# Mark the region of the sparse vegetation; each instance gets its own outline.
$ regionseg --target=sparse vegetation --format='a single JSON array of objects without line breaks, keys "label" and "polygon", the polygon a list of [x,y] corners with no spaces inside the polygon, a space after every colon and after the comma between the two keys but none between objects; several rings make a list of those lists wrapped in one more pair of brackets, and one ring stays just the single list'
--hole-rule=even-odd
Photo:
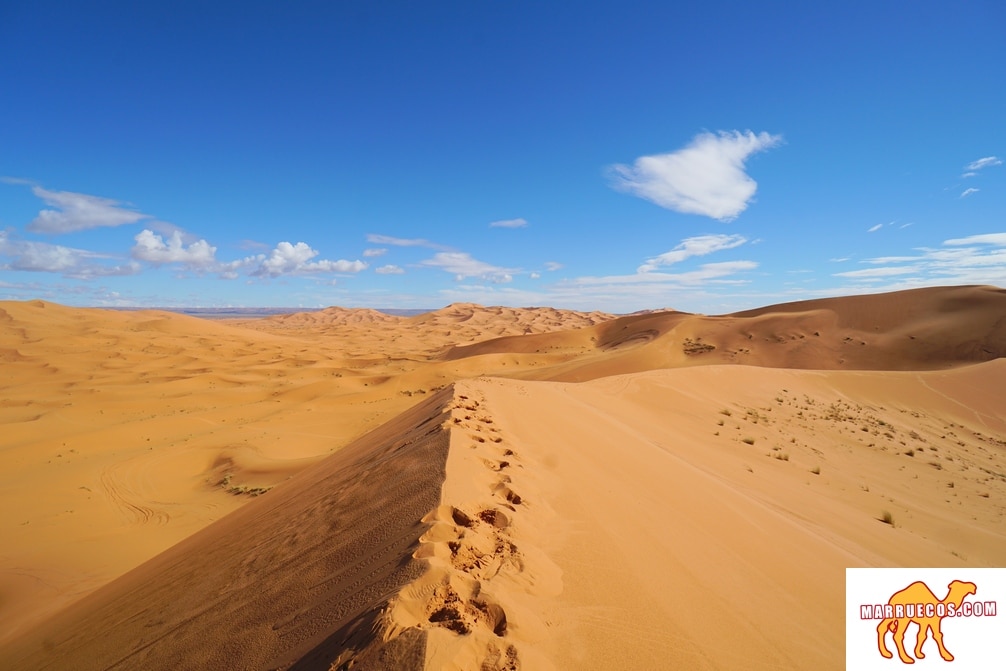
[{"label": "sparse vegetation", "polygon": [[231,486],[227,488],[227,492],[233,495],[245,495],[255,497],[263,494],[271,490],[272,487],[258,487],[246,485],[241,485],[237,486]]},{"label": "sparse vegetation", "polygon": [[819,475],[821,471],[820,466],[816,466],[811,469],[811,473],[816,474],[814,475]]},{"label": "sparse vegetation", "polygon": [[715,346],[702,342],[700,337],[695,339],[686,337],[683,342],[682,347],[685,354],[691,356],[703,354],[715,350]]},{"label": "sparse vegetation", "polygon": [[749,445],[753,445],[755,443],[755,439],[752,437],[744,437],[741,441]]},{"label": "sparse vegetation", "polygon": [[881,521],[887,524],[892,526],[894,525],[893,516],[890,512],[886,510],[882,512]]},{"label": "sparse vegetation", "polygon": [[261,487],[263,486],[240,485],[232,485],[233,474],[227,473],[218,484],[228,493],[237,496],[243,495],[255,497],[265,493],[272,489],[272,486]]}]

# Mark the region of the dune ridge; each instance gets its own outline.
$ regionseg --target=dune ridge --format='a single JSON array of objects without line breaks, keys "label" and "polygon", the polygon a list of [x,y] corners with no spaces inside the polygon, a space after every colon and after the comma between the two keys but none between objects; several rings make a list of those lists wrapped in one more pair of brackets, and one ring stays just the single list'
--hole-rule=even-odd
[{"label": "dune ridge", "polygon": [[[430,669],[631,668],[677,665],[698,669],[842,668],[844,572],[846,566],[997,566],[1006,560],[1006,476],[1000,471],[1006,443],[1001,384],[1006,360],[946,371],[904,373],[799,371],[719,366],[654,371],[575,384],[482,378],[459,382],[99,591],[16,643],[13,669],[36,669],[70,659],[95,660],[90,668]],[[722,394],[727,379],[735,386],[728,401]]]},{"label": "dune ridge", "polygon": [[[721,538],[747,539],[752,510],[767,511],[757,526],[816,550],[805,558],[832,573],[799,575],[828,603],[835,604],[834,571],[841,565],[1002,565],[1003,558],[1003,375],[1005,292],[994,287],[944,287],[877,296],[824,299],[713,317],[666,311],[625,316],[459,305],[413,319],[337,309],[299,328],[297,319],[209,321],[160,311],[123,312],[65,307],[40,301],[0,304],[0,420],[6,437],[0,446],[0,647],[0,659],[29,640],[40,646],[38,623],[46,618],[82,617],[97,589],[154,557],[185,557],[185,545],[211,529],[237,529],[243,516],[283,496],[300,506],[300,484],[370,431],[407,433],[418,408],[445,421],[440,482],[424,488],[424,503],[410,508],[415,526],[394,550],[403,567],[365,610],[340,611],[360,626],[331,640],[255,653],[290,668],[328,668],[322,657],[378,665],[393,657],[408,668],[550,668],[616,668],[615,645],[592,642],[607,621],[626,622],[614,635],[648,643],[620,650],[630,669],[676,658],[691,668],[737,668],[738,657],[709,655],[717,644],[651,595],[655,590],[692,588],[646,577],[662,565],[676,565],[707,587],[715,587],[705,565],[741,584],[748,564],[769,575],[789,560],[760,554],[756,542],[720,548],[730,562],[698,561],[654,531],[669,528],[697,548],[721,547]],[[781,633],[743,639],[780,668],[832,667],[822,656],[790,650]],[[745,630],[765,628],[741,613],[708,612]],[[831,651],[835,644],[822,625],[806,633]],[[703,505],[712,511],[699,528],[687,522]],[[736,592],[713,590],[722,603],[736,604]],[[207,578],[200,593],[227,592]],[[657,616],[652,621],[624,612],[632,607]],[[293,568],[274,573],[296,587]],[[665,496],[669,482],[691,495]],[[282,618],[262,606],[260,615],[274,624]],[[648,540],[638,557],[621,549],[638,545]],[[252,626],[268,641],[268,626]]]},{"label": "dune ridge", "polygon": [[[27,657],[19,660],[17,651],[8,658],[15,668],[42,668],[63,658],[48,659],[47,651],[70,650],[75,669],[136,668],[155,669],[314,668],[312,660],[325,658],[328,662],[359,638],[369,639],[391,594],[422,570],[410,557],[427,525],[421,518],[438,503],[447,452],[445,403],[451,394],[445,390],[304,472],[270,494],[257,499],[74,605],[31,637]],[[396,668],[420,668],[410,661],[422,652],[421,636],[393,649],[374,652],[392,658]]]}]

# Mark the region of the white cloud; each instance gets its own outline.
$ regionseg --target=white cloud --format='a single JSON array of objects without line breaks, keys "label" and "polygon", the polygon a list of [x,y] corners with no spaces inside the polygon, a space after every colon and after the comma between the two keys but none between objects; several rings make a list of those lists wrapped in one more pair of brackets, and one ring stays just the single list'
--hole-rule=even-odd
[{"label": "white cloud", "polygon": [[136,274],[140,269],[139,264],[132,263],[110,266],[94,262],[98,259],[106,259],[111,257],[84,250],[46,243],[11,239],[7,232],[0,231],[0,255],[9,258],[7,262],[0,265],[0,269],[16,271],[59,273],[67,277],[79,279],[90,279],[98,277],[128,275]]},{"label": "white cloud", "polygon": [[364,250],[363,255],[365,258],[378,257],[383,255],[389,251],[385,248],[371,248]]},{"label": "white cloud", "polygon": [[359,260],[353,261],[341,260],[335,261],[325,260],[311,261],[320,253],[302,241],[294,244],[286,242],[280,242],[268,256],[260,255],[251,259],[259,261],[258,268],[251,273],[253,276],[266,277],[277,277],[285,275],[299,275],[317,273],[354,273],[359,272],[367,268],[368,264]]},{"label": "white cloud", "polygon": [[968,164],[965,169],[968,171],[977,171],[989,167],[1000,165],[1004,162],[996,156],[990,156],[978,159]]},{"label": "white cloud", "polygon": [[422,261],[420,265],[427,267],[438,268],[447,272],[454,274],[458,281],[468,278],[477,278],[496,283],[507,283],[512,281],[512,270],[492,265],[473,258],[468,253],[458,252],[439,252],[433,258]]},{"label": "white cloud", "polygon": [[175,263],[180,263],[193,270],[210,270],[216,265],[215,253],[217,248],[212,246],[205,240],[200,239],[186,246],[183,241],[181,232],[177,230],[173,231],[166,241],[159,235],[148,229],[145,229],[134,238],[136,243],[131,250],[132,257],[138,260],[144,261],[157,265]]},{"label": "white cloud", "polygon": [[396,265],[388,264],[375,269],[375,272],[379,274],[404,274],[406,270]]},{"label": "white cloud", "polygon": [[869,228],[867,232],[869,233],[873,233],[878,231],[882,229],[884,225],[885,224],[877,224]]},{"label": "white cloud", "polygon": [[124,208],[120,201],[78,193],[62,191],[50,191],[35,185],[31,191],[48,205],[57,209],[47,209],[40,211],[38,215],[27,227],[29,232],[54,234],[67,233],[101,227],[111,227],[134,223],[151,217],[138,211]]},{"label": "white cloud", "polygon": [[488,227],[509,228],[522,228],[528,226],[528,222],[522,218],[496,221],[490,223]]},{"label": "white cloud", "polygon": [[864,263],[879,264],[896,263],[911,262],[916,260],[920,257],[914,256],[890,256],[886,257],[877,257],[861,261]]},{"label": "white cloud", "polygon": [[744,172],[745,162],[749,156],[776,146],[782,142],[782,137],[778,135],[721,131],[717,134],[703,133],[695,137],[688,146],[675,152],[638,158],[632,166],[617,164],[610,168],[614,187],[650,201],[662,207],[675,211],[706,216],[722,221],[731,221],[747,208],[757,189],[757,183]]},{"label": "white cloud", "polygon": [[967,188],[960,194],[960,198],[964,198],[980,191],[980,189],[976,188]]},{"label": "white cloud", "polygon": [[723,278],[742,272],[756,269],[758,264],[752,261],[741,260],[703,264],[696,270],[678,273],[642,272],[631,275],[592,277],[583,277],[570,280],[572,284],[584,286],[597,285],[610,285],[664,283],[687,285],[713,281],[724,283],[740,283],[744,280],[723,280]]},{"label": "white cloud", "polygon": [[1006,231],[946,240],[941,248],[918,248],[915,255],[879,257],[863,261],[875,267],[867,269],[838,273],[834,276],[870,283],[889,277],[911,275],[911,279],[895,285],[887,285],[882,290],[894,290],[916,286],[926,286],[956,284],[986,284],[1003,285],[1006,281]]},{"label": "white cloud", "polygon": [[904,266],[902,267],[882,267],[835,273],[834,276],[841,277],[864,279],[865,278],[876,278],[915,273],[919,270],[919,266]]},{"label": "white cloud", "polygon": [[530,279],[539,279],[541,278],[541,274],[537,272],[532,272],[528,275]]},{"label": "white cloud", "polygon": [[444,247],[425,239],[420,238],[410,239],[396,237],[377,234],[368,234],[366,237],[367,241],[373,244],[398,246],[405,247],[424,247],[436,249],[444,249]]},{"label": "white cloud", "polygon": [[562,263],[554,262],[550,261],[545,263],[544,266],[545,270],[552,272],[562,269],[564,267]]},{"label": "white cloud", "polygon": [[970,178],[977,176],[977,174],[979,173],[970,171],[962,174],[961,177],[965,179]]},{"label": "white cloud", "polygon": [[994,233],[990,234],[982,234],[974,235],[963,238],[951,239],[944,241],[943,245],[957,246],[979,244],[985,244],[1006,247],[1006,233]]},{"label": "white cloud", "polygon": [[672,250],[653,258],[649,259],[637,269],[638,274],[651,272],[662,266],[675,264],[695,256],[703,256],[715,252],[738,247],[746,243],[747,239],[739,235],[731,235],[716,234],[691,237],[684,240]]}]

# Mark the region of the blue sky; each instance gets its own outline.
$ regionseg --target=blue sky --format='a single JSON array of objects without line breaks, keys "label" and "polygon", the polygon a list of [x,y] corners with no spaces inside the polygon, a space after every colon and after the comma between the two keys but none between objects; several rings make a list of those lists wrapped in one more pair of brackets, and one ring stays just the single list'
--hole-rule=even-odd
[{"label": "blue sky", "polygon": [[803,298],[946,284],[1006,284],[1006,9],[997,0],[930,1],[618,3],[464,2],[61,2],[14,0],[0,5],[0,300],[42,298],[71,305],[368,307],[437,308],[452,302],[628,311],[665,307],[712,314]]}]

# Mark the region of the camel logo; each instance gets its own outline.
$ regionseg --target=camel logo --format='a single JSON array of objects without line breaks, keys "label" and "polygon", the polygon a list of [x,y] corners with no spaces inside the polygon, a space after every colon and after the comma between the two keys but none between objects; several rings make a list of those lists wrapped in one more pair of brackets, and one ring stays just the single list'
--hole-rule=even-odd
[{"label": "camel logo", "polygon": [[[997,600],[1006,585],[1006,570],[996,569],[847,569],[847,606],[856,609],[847,615],[847,668],[889,669],[922,662],[925,668],[943,668],[952,671],[988,668],[989,655],[1002,638],[1002,626],[996,624]],[[992,574],[995,580],[983,580]]]},{"label": "camel logo", "polygon": [[[947,649],[944,643],[941,622],[946,617],[953,617],[957,614],[984,614],[983,602],[972,603],[963,601],[967,596],[976,594],[977,588],[974,583],[955,580],[949,583],[947,597],[940,601],[924,582],[918,581],[892,595],[887,604],[874,606],[864,605],[861,610],[861,618],[870,619],[882,614],[883,618],[877,628],[879,653],[886,658],[891,658],[892,654],[886,646],[886,637],[888,632],[892,633],[900,660],[911,665],[917,659],[924,659],[923,645],[930,633],[937,644],[941,657],[947,661],[953,661],[954,657]],[[914,622],[918,627],[913,659],[906,652],[904,641],[908,626]],[[991,615],[995,615],[995,602],[991,602]]]}]

